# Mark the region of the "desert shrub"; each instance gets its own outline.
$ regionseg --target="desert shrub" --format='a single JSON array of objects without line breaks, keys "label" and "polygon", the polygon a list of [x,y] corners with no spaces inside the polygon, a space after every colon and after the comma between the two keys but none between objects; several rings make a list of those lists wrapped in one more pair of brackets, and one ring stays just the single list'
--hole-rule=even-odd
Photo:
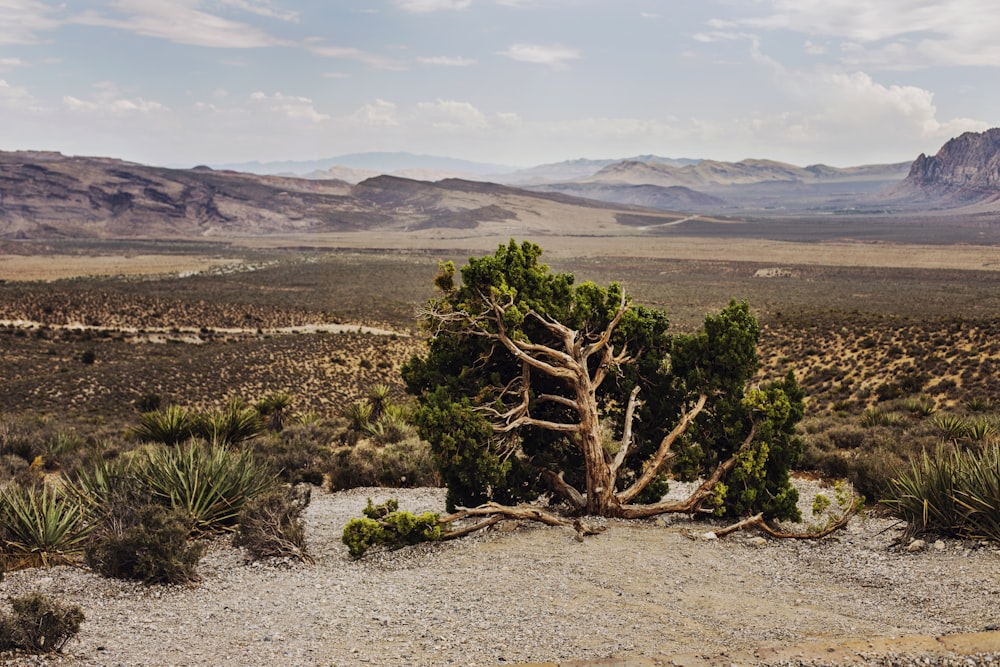
[{"label": "desert shrub", "polygon": [[238,518],[237,529],[232,542],[235,546],[244,548],[253,560],[274,557],[294,558],[304,562],[312,562],[312,557],[306,552],[305,529],[302,514],[310,500],[310,487],[305,486],[275,488],[246,502]]},{"label": "desert shrub", "polygon": [[74,562],[82,551],[88,530],[83,508],[65,495],[44,485],[26,487],[14,482],[0,491],[0,555],[6,570],[28,567],[46,566]]},{"label": "desert shrub", "polygon": [[0,480],[9,479],[13,477],[22,471],[28,468],[28,462],[21,458],[12,454],[2,454],[0,457]]},{"label": "desert shrub", "polygon": [[25,596],[13,598],[10,603],[12,614],[0,614],[0,650],[20,650],[33,653],[47,653],[61,651],[67,642],[78,634],[84,615],[81,609],[77,606],[66,605],[40,593],[33,593]]},{"label": "desert shrub", "polygon": [[142,581],[146,583],[187,584],[198,580],[197,565],[204,552],[204,545],[189,541],[192,526],[182,511],[151,503],[132,494],[121,494],[110,502],[86,547],[85,558],[87,565],[97,572],[107,577]]},{"label": "desert shrub", "polygon": [[398,502],[392,499],[375,507],[369,497],[366,508],[363,510],[364,518],[351,519],[344,528],[342,539],[353,558],[359,558],[369,549],[374,546],[383,545],[394,549],[422,542],[440,540],[442,536],[442,529],[438,514],[429,512],[418,515],[404,511],[399,511]]},{"label": "desert shrub", "polygon": [[416,486],[432,486],[440,484],[438,473],[429,444],[414,437],[401,442],[382,446],[363,441],[353,447],[340,447],[332,453],[327,469],[330,490],[335,491],[364,486],[407,487]]},{"label": "desert shrub", "polygon": [[232,399],[224,408],[212,411],[195,418],[194,433],[202,437],[208,442],[224,446],[235,446],[255,437],[264,431],[265,425],[258,411],[247,406],[238,399]]},{"label": "desert shrub", "polygon": [[182,406],[171,405],[166,408],[140,414],[139,423],[135,430],[135,434],[140,441],[158,443],[168,446],[175,446],[189,439],[195,434],[197,426],[197,419],[191,412]]},{"label": "desert shrub", "polygon": [[284,428],[289,416],[291,406],[294,401],[293,397],[286,392],[278,391],[267,395],[256,403],[255,410],[263,421],[265,428],[273,432],[281,432]]},{"label": "desert shrub", "polygon": [[955,442],[968,436],[969,431],[969,421],[960,416],[952,414],[940,414],[933,419],[933,423],[943,438],[950,441]]},{"label": "desert shrub", "polygon": [[992,410],[992,403],[989,398],[977,395],[969,398],[965,401],[965,406],[968,411],[973,412],[986,412]]},{"label": "desert shrub", "polygon": [[849,458],[845,458],[845,476],[859,495],[870,501],[877,501],[885,496],[891,486],[892,480],[906,467],[906,461],[895,452],[887,448],[879,448],[870,450],[858,452],[856,456]]},{"label": "desert shrub", "polygon": [[269,472],[281,482],[293,485],[303,482],[321,486],[324,476],[324,469],[330,453],[329,444],[334,438],[333,432],[317,422],[305,424],[291,424],[282,431],[269,437],[256,439],[253,443],[253,450],[259,461],[267,467]]},{"label": "desert shrub", "polygon": [[883,502],[894,515],[907,522],[909,532],[913,534],[932,532],[964,538],[1000,540],[1000,445],[994,444],[979,451],[949,450],[939,446],[932,455],[925,451],[921,457],[913,460],[909,470],[892,480],[890,492]]},{"label": "desert shrub", "polygon": [[232,450],[221,445],[190,442],[175,448],[163,447],[151,450],[138,464],[138,473],[152,500],[178,510],[188,518],[193,530],[200,532],[214,532],[232,528],[245,502],[271,489],[276,483],[274,476],[256,459],[251,450]]},{"label": "desert shrub", "polygon": [[907,399],[903,404],[905,409],[911,413],[921,417],[930,417],[936,410],[936,405],[933,399],[927,396],[922,396],[915,398]]}]

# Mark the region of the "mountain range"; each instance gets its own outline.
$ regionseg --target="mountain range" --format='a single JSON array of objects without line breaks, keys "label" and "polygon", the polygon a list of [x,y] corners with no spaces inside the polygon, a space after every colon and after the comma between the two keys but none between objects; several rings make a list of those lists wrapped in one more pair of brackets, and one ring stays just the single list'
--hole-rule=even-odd
[{"label": "mountain range", "polygon": [[[744,160],[736,163],[643,156],[621,160],[575,160],[511,172],[507,175],[518,187],[490,181],[500,179],[442,178],[434,182],[388,175],[370,176],[359,182],[223,170],[200,166],[189,170],[152,167],[104,157],[69,157],[58,153],[29,151],[0,152],[0,238],[227,238],[279,234],[364,231],[490,230],[498,233],[592,235],[636,233],[681,221],[720,215],[738,218],[857,213],[891,215],[895,212],[927,211],[980,214],[1000,212],[1000,128],[981,133],[966,133],[946,143],[935,156],[920,155],[911,163],[837,168],[821,165],[801,167],[768,160]],[[359,169],[381,165],[436,172],[445,166],[468,168],[471,163],[401,154],[379,154],[329,164],[324,168]]]}]

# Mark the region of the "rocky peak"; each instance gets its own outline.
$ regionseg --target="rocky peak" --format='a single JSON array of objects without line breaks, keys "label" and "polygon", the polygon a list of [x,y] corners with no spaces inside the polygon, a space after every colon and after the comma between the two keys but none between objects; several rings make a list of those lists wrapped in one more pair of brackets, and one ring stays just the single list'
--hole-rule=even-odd
[{"label": "rocky peak", "polygon": [[968,132],[947,142],[934,156],[920,155],[913,163],[906,181],[909,185],[924,188],[953,191],[957,189],[972,191],[1000,192],[1000,128],[994,128],[981,133]]}]

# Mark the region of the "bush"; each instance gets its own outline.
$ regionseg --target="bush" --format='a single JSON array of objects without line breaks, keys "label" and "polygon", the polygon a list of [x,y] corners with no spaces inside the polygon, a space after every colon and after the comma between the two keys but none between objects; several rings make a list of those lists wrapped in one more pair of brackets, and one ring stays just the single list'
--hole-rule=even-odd
[{"label": "bush", "polygon": [[215,532],[232,528],[245,502],[271,489],[276,483],[275,479],[249,450],[233,451],[221,445],[206,445],[190,442],[175,448],[158,448],[153,450],[137,465],[142,486],[148,491],[150,499],[164,506],[179,510],[189,521],[193,530],[200,532]]},{"label": "bush", "polygon": [[233,542],[236,547],[243,547],[254,560],[275,557],[289,557],[305,562],[313,562],[312,557],[306,552],[305,529],[302,514],[310,500],[310,487],[287,487],[274,489],[247,502],[240,514]]},{"label": "bush", "polygon": [[86,548],[86,562],[93,570],[107,577],[137,580],[147,583],[186,584],[197,581],[197,564],[204,552],[204,545],[189,542],[191,527],[183,513],[153,504],[144,504],[136,498],[126,494],[114,500],[96,529]]},{"label": "bush", "polygon": [[14,649],[37,653],[48,653],[61,650],[69,640],[78,634],[84,615],[78,606],[68,606],[39,593],[35,593],[11,599],[12,614],[0,615],[0,650],[10,650]]},{"label": "bush", "polygon": [[265,430],[265,424],[257,410],[246,406],[239,399],[233,399],[222,410],[215,410],[196,418],[194,432],[210,443],[226,446],[236,446],[257,436]]},{"label": "bush", "polygon": [[0,557],[6,570],[70,563],[75,562],[81,551],[88,532],[83,508],[62,494],[43,484],[38,486],[24,486],[14,483],[0,491]]},{"label": "bush", "polygon": [[909,534],[932,532],[968,539],[988,539],[1000,541],[1000,445],[995,444],[975,453],[958,449],[948,451],[940,446],[932,456],[925,451],[922,457],[913,461],[910,470],[892,480],[889,495],[883,502],[895,516],[907,522]]},{"label": "bush", "polygon": [[440,540],[443,534],[438,514],[429,512],[418,515],[398,509],[398,502],[392,499],[375,507],[369,497],[366,507],[363,511],[364,517],[350,520],[344,529],[342,540],[348,547],[350,555],[354,558],[359,558],[371,547],[381,545],[394,549],[423,542]]},{"label": "bush", "polygon": [[254,452],[259,461],[281,482],[293,485],[303,482],[319,485],[323,483],[324,471],[330,455],[328,444],[333,438],[333,433],[318,423],[289,425],[280,433],[264,438],[258,438],[253,443]]},{"label": "bush", "polygon": [[405,441],[381,447],[369,442],[362,442],[353,447],[341,447],[334,451],[328,464],[329,488],[334,491],[365,486],[404,487],[440,485],[440,479],[429,444],[412,437]]},{"label": "bush", "polygon": [[185,408],[175,405],[171,405],[164,409],[159,409],[141,414],[139,420],[139,425],[134,432],[141,441],[160,443],[167,446],[174,446],[191,438],[195,433],[197,425],[197,418]]}]

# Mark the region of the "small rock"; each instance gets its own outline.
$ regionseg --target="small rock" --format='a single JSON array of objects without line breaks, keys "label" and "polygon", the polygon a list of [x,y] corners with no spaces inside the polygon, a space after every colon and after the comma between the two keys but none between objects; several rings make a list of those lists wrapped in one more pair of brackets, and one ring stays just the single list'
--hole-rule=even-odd
[{"label": "small rock", "polygon": [[764,537],[760,536],[757,536],[746,539],[747,543],[751,545],[758,546],[765,546],[768,542]]},{"label": "small rock", "polygon": [[942,551],[944,550],[946,545],[945,544],[942,540],[938,540],[933,543],[933,548],[938,551]]},{"label": "small rock", "polygon": [[911,553],[916,552],[923,550],[927,547],[927,543],[923,540],[916,539],[911,541],[906,550]]},{"label": "small rock", "polygon": [[702,535],[701,538],[705,540],[716,540],[718,539],[717,535],[713,532],[707,532]]}]

